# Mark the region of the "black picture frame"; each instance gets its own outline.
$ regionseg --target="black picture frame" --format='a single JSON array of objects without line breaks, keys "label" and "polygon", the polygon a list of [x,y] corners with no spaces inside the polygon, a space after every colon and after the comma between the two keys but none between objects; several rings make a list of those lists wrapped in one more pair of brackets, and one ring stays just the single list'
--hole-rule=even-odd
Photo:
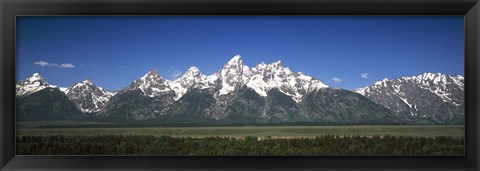
[{"label": "black picture frame", "polygon": [[[109,169],[134,170],[309,170],[460,170],[464,171],[479,170],[480,158],[479,138],[480,122],[478,115],[479,103],[479,81],[480,4],[478,0],[96,0],[0,0],[1,23],[0,62],[1,67],[0,72],[0,169],[5,170],[99,170]],[[465,94],[466,102],[465,131],[466,151],[465,156],[459,157],[400,157],[355,157],[351,156],[339,157],[192,157],[163,157],[141,156],[136,157],[114,156],[15,156],[15,26],[15,17],[21,15],[465,15]]]}]

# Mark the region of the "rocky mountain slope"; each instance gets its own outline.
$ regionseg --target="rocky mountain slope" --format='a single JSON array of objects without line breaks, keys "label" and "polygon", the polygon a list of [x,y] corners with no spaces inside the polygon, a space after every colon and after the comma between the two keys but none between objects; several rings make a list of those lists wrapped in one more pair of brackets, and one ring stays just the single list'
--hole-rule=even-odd
[{"label": "rocky mountain slope", "polygon": [[422,123],[434,123],[438,124],[457,123],[463,122],[464,116],[464,76],[453,76],[436,73],[425,73],[417,76],[407,77],[402,77],[391,80],[385,79],[377,82],[367,87],[354,90],[373,101],[389,109],[394,112],[399,116],[411,122]]},{"label": "rocky mountain slope", "polygon": [[116,92],[107,91],[100,87],[98,87],[89,80],[85,80],[75,84],[64,90],[63,91],[71,101],[75,102],[82,111],[88,113],[98,112],[109,100]]}]

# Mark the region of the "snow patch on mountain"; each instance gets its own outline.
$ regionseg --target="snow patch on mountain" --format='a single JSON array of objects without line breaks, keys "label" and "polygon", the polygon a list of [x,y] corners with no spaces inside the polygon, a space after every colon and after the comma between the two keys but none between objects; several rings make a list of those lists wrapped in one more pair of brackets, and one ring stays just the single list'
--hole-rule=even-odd
[{"label": "snow patch on mountain", "polygon": [[[198,68],[194,66],[190,67],[181,77],[175,80],[166,80],[154,69],[150,71],[140,78],[134,81],[127,87],[121,91],[127,91],[140,90],[144,96],[153,97],[160,96],[171,92],[175,93],[174,101],[178,100],[188,91],[192,89],[205,89],[210,88],[216,90],[215,97],[226,95],[244,86],[251,88],[260,95],[264,97],[267,96],[267,92],[273,89],[277,89],[281,92],[291,97],[297,102],[300,102],[304,95],[312,91],[322,88],[330,87],[318,80],[301,72],[292,72],[288,67],[284,67],[281,61],[275,61],[269,64],[262,63],[253,68],[245,65],[240,55],[237,55],[232,58],[217,72],[209,76],[202,74]],[[100,87],[96,87],[91,81],[87,80],[75,84],[68,88],[49,85],[37,72],[24,81],[17,83],[17,95],[23,95],[35,92],[47,87],[53,87],[58,88],[68,96],[71,100],[76,102],[84,112],[97,112],[116,92],[107,91]]]},{"label": "snow patch on mountain", "polygon": [[175,91],[176,96],[175,96],[174,100],[177,100],[181,98],[189,89],[193,88],[202,89],[209,88],[213,88],[215,85],[215,81],[216,79],[209,78],[200,72],[200,71],[197,67],[193,66],[187,70],[183,76],[176,80],[172,81],[167,81],[173,91]]},{"label": "snow patch on mountain", "polygon": [[269,64],[261,63],[252,69],[252,75],[246,84],[249,87],[256,91],[259,95],[263,96],[267,96],[267,93],[269,90],[276,89],[285,94],[292,97],[296,102],[300,102],[303,96],[304,95],[310,92],[320,88],[324,88],[328,87],[327,85],[318,80],[304,74],[300,72],[292,72],[288,67],[284,67],[281,61],[279,60]]},{"label": "snow patch on mountain", "polygon": [[318,80],[301,72],[292,72],[288,67],[284,67],[281,61],[274,61],[273,63],[269,64],[262,63],[253,68],[245,65],[240,55],[236,55],[231,59],[217,72],[209,76],[206,76],[201,73],[197,67],[190,67],[181,78],[173,81],[166,81],[169,86],[176,94],[175,100],[179,99],[190,89],[195,88],[199,89],[212,88],[218,88],[215,97],[217,97],[228,94],[243,86],[251,88],[260,95],[264,97],[267,96],[267,92],[273,89],[277,89],[283,93],[293,98],[296,102],[300,102],[304,95],[312,91],[322,88],[330,87]]},{"label": "snow patch on mountain", "polygon": [[142,77],[141,78],[134,81],[132,83],[127,89],[130,90],[136,90],[138,89],[142,91],[144,96],[152,97],[159,96],[167,92],[172,91],[173,91],[168,83],[165,79],[161,77],[157,70],[153,69],[146,74]]},{"label": "snow patch on mountain", "polygon": [[[401,89],[402,84],[406,84],[413,85],[422,89],[427,90],[439,97],[445,102],[453,104],[459,106],[463,103],[463,99],[457,99],[454,97],[454,93],[451,92],[456,90],[464,91],[464,77],[459,75],[455,76],[452,76],[439,73],[424,73],[416,76],[406,77],[402,77],[392,80],[385,79],[376,82],[370,86],[362,88],[355,89],[354,91],[364,96],[368,96],[372,94],[392,93],[399,97],[403,102],[411,108],[417,109],[415,108],[415,104],[411,104],[405,96],[404,90]],[[390,90],[390,89],[394,91],[380,92],[383,91]]]},{"label": "snow patch on mountain", "polygon": [[463,76],[450,76],[439,73],[425,73],[420,75],[409,78],[401,77],[404,79],[408,79],[412,80],[418,84],[421,88],[428,90],[433,93],[442,98],[444,102],[452,103],[458,106],[462,104],[456,102],[456,101],[450,92],[450,88],[448,88],[452,85],[459,88],[459,89],[464,90],[464,80]]},{"label": "snow patch on mountain", "polygon": [[75,102],[82,112],[90,113],[94,112],[98,112],[103,106],[105,106],[108,101],[111,97],[115,95],[115,92],[107,91],[102,88],[95,85],[89,80],[85,80],[75,84],[68,88],[63,91],[71,101]]},{"label": "snow patch on mountain", "polygon": [[51,85],[38,73],[34,73],[29,77],[24,80],[20,81],[16,84],[16,96],[23,96],[31,94],[37,92],[46,88],[58,88],[57,86]]},{"label": "snow patch on mountain", "polygon": [[244,65],[243,60],[240,55],[236,55],[236,56],[226,63],[222,69],[221,69],[216,73],[215,74],[218,78],[220,82],[220,87],[221,87],[217,95],[218,96],[224,95],[229,93],[237,89],[246,83],[251,74],[250,68],[248,66]]}]

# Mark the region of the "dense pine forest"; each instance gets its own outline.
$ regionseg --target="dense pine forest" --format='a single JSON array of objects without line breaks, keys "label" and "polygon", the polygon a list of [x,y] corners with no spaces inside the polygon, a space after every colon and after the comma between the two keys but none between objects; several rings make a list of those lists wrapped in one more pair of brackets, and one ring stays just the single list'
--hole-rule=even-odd
[{"label": "dense pine forest", "polygon": [[224,156],[235,155],[351,155],[429,155],[464,155],[464,138],[440,137],[414,137],[376,136],[369,137],[363,136],[351,136],[329,135],[306,138],[281,139],[269,137],[258,137],[248,136],[243,138],[225,137],[181,138],[167,136],[155,137],[157,136],[134,135],[129,136],[117,135],[110,135],[106,136],[23,136],[17,137],[17,155],[199,155],[203,156],[218,155]]}]

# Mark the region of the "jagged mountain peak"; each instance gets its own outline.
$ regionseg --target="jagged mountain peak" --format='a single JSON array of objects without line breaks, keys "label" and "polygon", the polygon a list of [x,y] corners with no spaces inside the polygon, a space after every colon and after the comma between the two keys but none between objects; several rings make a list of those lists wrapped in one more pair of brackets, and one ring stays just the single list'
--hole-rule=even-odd
[{"label": "jagged mountain peak", "polygon": [[227,63],[228,64],[243,64],[243,60],[240,54],[237,54],[237,55],[230,59]]},{"label": "jagged mountain peak", "polygon": [[151,70],[142,77],[141,76],[141,80],[154,79],[163,79],[160,74],[156,69],[153,69]]},{"label": "jagged mountain peak", "polygon": [[423,86],[424,87],[432,87],[439,86],[444,88],[445,89],[448,85],[453,84],[458,85],[460,89],[464,90],[464,77],[460,75],[450,75],[439,73],[424,73],[419,75],[408,77],[402,77],[396,80],[405,81],[412,81]]},{"label": "jagged mountain peak", "polygon": [[140,78],[134,81],[125,89],[120,92],[122,93],[131,90],[136,90],[138,89],[142,91],[144,96],[153,97],[161,95],[171,91],[170,87],[168,83],[160,74],[156,69],[152,69],[146,74]]},{"label": "jagged mountain peak", "polygon": [[79,82],[73,85],[72,87],[83,86],[95,86],[93,82],[91,80],[86,79],[86,80],[81,81],[83,82]]},{"label": "jagged mountain peak", "polygon": [[82,83],[87,84],[93,84],[91,80],[87,79],[85,80],[83,80]]},{"label": "jagged mountain peak", "polygon": [[42,77],[39,73],[35,73],[33,74],[21,83],[25,84],[23,85],[30,84],[40,86],[47,86],[49,85],[47,81],[46,82],[44,77]]},{"label": "jagged mountain peak", "polygon": [[63,91],[69,99],[75,103],[81,110],[83,112],[90,113],[94,112],[98,112],[108,101],[116,93],[107,91],[100,87],[98,87],[90,80],[86,79],[71,86]]},{"label": "jagged mountain peak", "polygon": [[182,77],[186,77],[197,76],[202,75],[202,74],[199,69],[200,68],[194,67],[196,66],[191,66],[184,74]]},{"label": "jagged mountain peak", "polygon": [[245,72],[249,72],[249,67],[244,64],[243,60],[240,55],[237,55],[232,58],[225,64],[224,65],[222,69],[220,69],[220,72],[231,71],[240,71],[237,73],[241,75]]},{"label": "jagged mountain peak", "polygon": [[205,80],[206,78],[206,76],[200,72],[200,71],[197,67],[193,66],[192,66],[182,75],[183,76],[172,82],[186,82],[199,83]]},{"label": "jagged mountain peak", "polygon": [[244,65],[243,61],[240,55],[236,55],[236,56],[226,63],[222,69],[221,69],[216,73],[215,74],[220,81],[220,89],[216,96],[227,94],[237,89],[246,83],[251,75],[252,74],[250,69],[248,66]]},{"label": "jagged mountain peak", "polygon": [[442,77],[446,77],[449,76],[444,74],[438,73],[434,73],[426,72],[428,73],[424,73],[416,76],[411,77],[413,78],[425,80],[432,80],[439,77],[442,78]]},{"label": "jagged mountain peak", "polygon": [[44,78],[38,73],[33,73],[29,78],[28,76],[28,80],[32,82],[35,81],[40,80],[44,80]]},{"label": "jagged mountain peak", "polygon": [[49,85],[49,84],[44,77],[42,77],[39,73],[35,73],[28,77],[24,80],[19,81],[16,85],[16,94],[17,96],[21,96],[31,94],[39,91],[43,89],[48,87],[57,88],[56,86]]},{"label": "jagged mountain peak", "polygon": [[297,102],[300,102],[304,95],[310,92],[320,88],[324,88],[328,86],[317,79],[299,72],[298,73],[292,72],[289,68],[284,66],[280,59],[269,64],[266,64],[263,62],[252,68],[252,76],[246,85],[253,89],[262,96],[267,96],[267,92],[272,89],[279,89],[279,91],[287,95],[293,97],[291,98]]},{"label": "jagged mountain peak", "polygon": [[78,82],[69,87],[68,89],[83,88],[83,87],[90,88],[97,88],[95,84],[90,80],[86,79],[87,80],[84,80],[80,82]]},{"label": "jagged mountain peak", "polygon": [[186,71],[184,75],[176,80],[172,81],[168,81],[171,89],[175,91],[176,97],[173,99],[177,100],[181,98],[189,89],[194,88],[202,89],[207,88],[213,88],[214,86],[214,81],[209,82],[209,81],[208,77],[201,73],[199,69],[197,67],[193,66]]},{"label": "jagged mountain peak", "polygon": [[407,76],[401,77],[394,79],[389,79],[385,78],[382,80],[378,81],[374,83],[370,86],[365,87],[356,89],[355,91],[360,92],[364,92],[375,87],[385,87],[394,86],[394,84],[398,84],[402,82],[411,82],[425,88],[435,88],[435,86],[439,86],[444,87],[448,85],[449,84],[454,84],[458,85],[461,89],[463,89],[463,85],[464,77],[460,75],[456,75],[456,76],[439,73],[432,73],[426,72],[428,73],[423,73],[418,75],[412,76]]},{"label": "jagged mountain peak", "polygon": [[271,65],[276,68],[283,67],[283,64],[281,60],[277,60],[275,61],[271,64]]}]

